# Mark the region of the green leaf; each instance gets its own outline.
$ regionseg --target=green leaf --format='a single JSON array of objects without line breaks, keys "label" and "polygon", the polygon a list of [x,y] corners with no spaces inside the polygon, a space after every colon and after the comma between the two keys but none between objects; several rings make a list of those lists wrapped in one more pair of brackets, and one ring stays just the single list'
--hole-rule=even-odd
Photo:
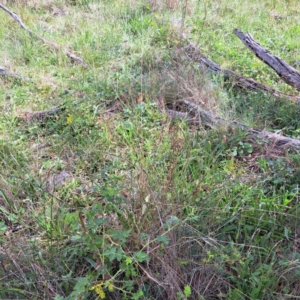
[{"label": "green leaf", "polygon": [[291,231],[286,227],[284,227],[284,236],[285,236],[288,241],[289,239],[289,233],[291,233]]},{"label": "green leaf", "polygon": [[120,241],[122,243],[126,242],[126,241],[129,236],[131,232],[131,229],[125,230],[116,230],[112,229],[114,230],[109,230],[108,232],[112,239]]},{"label": "green leaf", "polygon": [[109,260],[111,263],[116,257],[116,251],[117,251],[116,247],[111,247],[113,248],[108,249],[103,253]]},{"label": "green leaf", "polygon": [[165,235],[160,235],[157,237],[157,241],[160,243],[164,243],[165,245],[169,244],[170,238],[169,236]]},{"label": "green leaf", "polygon": [[73,273],[72,269],[68,274],[64,275],[62,275],[62,279],[64,279],[64,280],[72,278]]},{"label": "green leaf", "polygon": [[182,266],[186,265],[191,261],[187,260],[179,260],[178,263],[178,265]]},{"label": "green leaf", "polygon": [[73,235],[75,236],[71,236],[70,240],[71,238],[71,241],[76,241],[81,239],[83,237],[80,235]]},{"label": "green leaf", "polygon": [[135,300],[137,300],[141,298],[139,297],[143,297],[144,294],[142,290],[138,290],[137,292],[132,295],[132,299]]},{"label": "green leaf", "polygon": [[189,285],[186,285],[184,288],[184,295],[187,297],[191,296],[191,289]]},{"label": "green leaf", "polygon": [[90,284],[90,278],[86,277],[81,277],[77,279],[77,282],[73,290],[76,294],[78,294],[82,293],[86,291]]},{"label": "green leaf", "polygon": [[139,251],[140,252],[136,252],[133,254],[133,258],[134,257],[136,261],[140,262],[144,262],[145,261],[149,262],[150,258],[149,258],[148,254],[147,254],[143,252]]},{"label": "green leaf", "polygon": [[125,261],[126,265],[131,265],[132,263],[132,258],[128,257],[127,256]]},{"label": "green leaf", "polygon": [[123,257],[123,250],[122,249],[118,249],[118,251],[116,253],[116,257],[117,261],[121,261],[121,260]]}]

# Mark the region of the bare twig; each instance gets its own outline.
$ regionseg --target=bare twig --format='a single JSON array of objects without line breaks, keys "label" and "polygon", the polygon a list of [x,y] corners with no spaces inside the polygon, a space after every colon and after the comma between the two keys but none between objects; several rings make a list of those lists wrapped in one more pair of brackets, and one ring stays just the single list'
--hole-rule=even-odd
[{"label": "bare twig", "polygon": [[165,287],[162,282],[161,282],[149,273],[142,265],[137,263],[140,269],[145,273],[148,278],[156,283],[160,286],[165,289]]},{"label": "bare twig", "polygon": [[86,67],[89,65],[80,57],[79,57],[69,50],[69,49],[61,47],[57,44],[51,41],[49,41],[45,39],[41,36],[35,33],[27,27],[26,26],[18,15],[10,10],[2,4],[0,4],[0,8],[10,15],[14,20],[18,22],[21,27],[31,35],[42,41],[42,42],[46,44],[52,49],[57,50],[55,51],[61,50],[70,58],[72,62],[75,62],[81,64]]}]

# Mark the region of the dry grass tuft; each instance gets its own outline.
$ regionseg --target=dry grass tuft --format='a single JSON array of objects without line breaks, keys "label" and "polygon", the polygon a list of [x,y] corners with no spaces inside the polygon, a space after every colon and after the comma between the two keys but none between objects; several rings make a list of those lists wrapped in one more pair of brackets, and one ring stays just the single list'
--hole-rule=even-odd
[{"label": "dry grass tuft", "polygon": [[[226,104],[226,98],[217,85],[212,82],[207,73],[206,69],[201,69],[197,66],[187,63],[179,57],[175,57],[172,65],[164,68],[158,72],[153,73],[148,83],[150,92],[154,98],[155,97],[162,96],[166,102],[166,104],[170,106],[178,100],[185,99],[200,106],[204,109],[214,114],[225,116],[225,117],[231,113],[227,111]],[[155,86],[155,90],[150,88]]]}]

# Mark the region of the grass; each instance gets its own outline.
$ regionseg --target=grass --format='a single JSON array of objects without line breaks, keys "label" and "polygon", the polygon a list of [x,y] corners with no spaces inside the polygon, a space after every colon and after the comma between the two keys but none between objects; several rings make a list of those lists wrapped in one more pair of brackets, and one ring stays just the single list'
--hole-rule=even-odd
[{"label": "grass", "polygon": [[[212,59],[225,67],[236,69],[246,76],[254,77],[263,82],[276,86],[284,90],[289,88],[281,84],[277,75],[271,72],[265,64],[255,58],[252,53],[246,51],[244,46],[237,37],[232,34],[233,28],[238,28],[245,32],[250,32],[256,40],[274,54],[284,59],[291,65],[295,65],[300,55],[295,39],[295,35],[297,31],[297,16],[295,13],[299,8],[299,3],[295,1],[282,2],[278,1],[253,1],[249,4],[248,1],[231,1],[227,3],[220,1],[216,4],[206,1],[199,3],[196,9],[197,13],[192,16],[190,23],[192,34],[199,42],[204,52],[208,53],[212,53]],[[240,7],[246,8],[240,11]],[[215,38],[210,38],[213,34]]]},{"label": "grass", "polygon": [[[183,58],[178,51],[181,45],[175,30],[185,30],[191,39],[199,43],[200,49],[217,63],[284,91],[289,91],[268,68],[257,60],[231,32],[235,28],[250,32],[265,47],[291,64],[298,61],[297,35],[298,1],[216,1],[104,1],[30,0],[21,2],[6,1],[6,5],[18,14],[29,28],[41,36],[73,51],[88,63],[88,68],[72,62],[62,50],[54,50],[28,34],[4,12],[0,21],[1,43],[1,65],[31,80],[24,81],[10,77],[1,77],[0,152],[0,299],[296,299],[300,298],[299,165],[298,153],[273,154],[263,147],[260,140],[249,140],[243,131],[220,128],[214,130],[196,129],[179,120],[172,120],[158,108],[158,98],[162,97],[170,106],[176,99],[193,98],[204,108],[229,120],[234,119],[256,127],[282,131],[285,135],[299,138],[299,106],[284,100],[275,100],[269,96],[234,89],[226,84],[221,77],[214,77]],[[64,104],[65,109],[50,120],[26,122],[19,117],[29,111],[44,110]]]}]

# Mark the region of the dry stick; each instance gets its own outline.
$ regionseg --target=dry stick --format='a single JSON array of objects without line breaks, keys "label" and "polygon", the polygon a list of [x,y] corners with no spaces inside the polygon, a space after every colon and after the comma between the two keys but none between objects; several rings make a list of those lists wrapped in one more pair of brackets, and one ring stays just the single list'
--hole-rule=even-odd
[{"label": "dry stick", "polygon": [[272,145],[276,151],[295,150],[300,150],[300,140],[283,136],[278,134],[273,133],[263,130],[253,128],[242,123],[236,121],[228,122],[224,119],[210,113],[204,110],[199,106],[188,101],[184,99],[176,101],[176,103],[181,109],[187,112],[179,112],[174,110],[166,109],[166,113],[172,118],[177,118],[187,120],[189,124],[198,125],[211,128],[226,127],[233,129],[239,128],[247,132],[247,136],[253,140],[261,139],[261,141],[265,141]]},{"label": "dry stick", "polygon": [[286,63],[285,61],[278,57],[273,55],[267,50],[257,43],[249,33],[245,34],[241,31],[236,28],[233,32],[245,45],[249,49],[262,61],[274,70],[280,77],[284,82],[300,91],[300,73],[294,68]]},{"label": "dry stick", "polygon": [[278,99],[287,99],[293,102],[300,103],[300,96],[288,95],[283,93],[267,85],[258,82],[250,78],[241,75],[229,69],[224,69],[219,65],[215,63],[204,55],[201,52],[195,44],[188,40],[184,34],[181,35],[185,40],[187,44],[184,48],[186,54],[189,60],[196,62],[200,66],[205,66],[210,71],[223,74],[225,78],[233,80],[234,84],[236,85],[250,90],[257,91],[269,94]]},{"label": "dry stick", "polygon": [[68,49],[60,47],[59,45],[53,42],[49,41],[48,41],[41,36],[33,32],[33,31],[26,27],[26,26],[21,19],[17,14],[11,11],[6,7],[2,4],[0,4],[0,8],[9,14],[13,19],[19,23],[22,28],[30,34],[34,36],[46,44],[51,48],[55,50],[59,50],[62,48],[62,49],[69,58],[73,61],[83,65],[83,66],[87,67],[88,65],[83,59],[79,57],[69,50]]}]

